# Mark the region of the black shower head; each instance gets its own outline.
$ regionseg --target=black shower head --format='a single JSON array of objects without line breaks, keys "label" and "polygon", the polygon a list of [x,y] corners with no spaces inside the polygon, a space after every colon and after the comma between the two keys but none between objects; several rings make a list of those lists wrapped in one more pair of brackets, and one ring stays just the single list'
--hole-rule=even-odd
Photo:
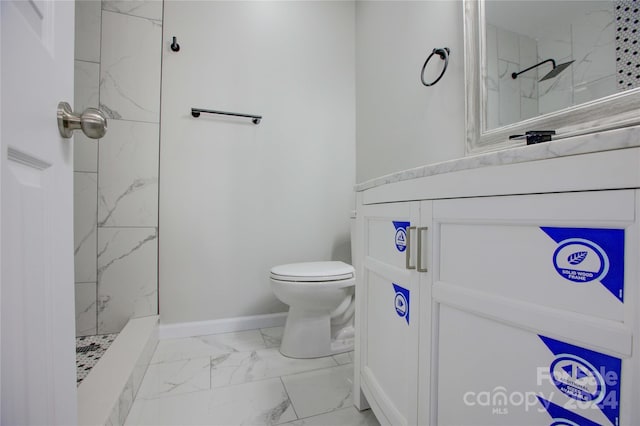
[{"label": "black shower head", "polygon": [[557,65],[548,73],[539,80],[539,82],[556,77],[559,74],[572,64],[575,60],[571,60],[571,61]]},{"label": "black shower head", "polygon": [[516,79],[518,75],[522,74],[535,68],[539,67],[539,66],[548,62],[551,62],[552,66],[552,70],[540,79],[539,82],[556,77],[559,74],[575,61],[573,60],[556,66],[555,60],[551,59],[548,59],[517,73],[516,72],[512,73],[512,78]]}]

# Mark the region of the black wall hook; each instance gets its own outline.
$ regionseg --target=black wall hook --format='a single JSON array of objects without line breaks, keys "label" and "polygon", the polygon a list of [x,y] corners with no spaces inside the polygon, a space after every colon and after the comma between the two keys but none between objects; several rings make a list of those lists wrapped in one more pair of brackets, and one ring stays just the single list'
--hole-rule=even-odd
[{"label": "black wall hook", "polygon": [[172,43],[170,46],[172,51],[177,52],[180,50],[180,46],[177,42],[177,37],[174,36],[172,39]]}]

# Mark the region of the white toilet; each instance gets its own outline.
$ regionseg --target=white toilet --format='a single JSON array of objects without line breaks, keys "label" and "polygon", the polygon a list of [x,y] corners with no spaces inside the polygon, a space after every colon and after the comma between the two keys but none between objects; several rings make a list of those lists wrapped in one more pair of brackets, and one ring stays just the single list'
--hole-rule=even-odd
[{"label": "white toilet", "polygon": [[353,322],[355,305],[354,300],[355,271],[352,266],[340,261],[328,261],[287,264],[273,267],[270,274],[272,288],[278,299],[290,306],[283,335],[280,351],[283,355],[293,358],[313,358],[327,356],[353,350],[354,332]]}]

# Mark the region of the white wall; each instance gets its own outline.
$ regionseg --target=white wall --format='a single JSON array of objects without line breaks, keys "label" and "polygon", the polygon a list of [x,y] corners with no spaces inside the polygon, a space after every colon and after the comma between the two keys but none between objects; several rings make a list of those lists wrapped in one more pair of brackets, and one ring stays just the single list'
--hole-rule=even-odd
[{"label": "white wall", "polygon": [[[159,259],[160,311],[162,323],[205,320],[286,311],[272,294],[268,277],[271,266],[290,262],[335,259],[349,261],[349,214],[354,205],[352,188],[355,181],[355,10],[353,2],[233,2],[165,1],[162,85]],[[262,114],[265,119],[257,126],[246,120],[202,115],[198,120],[191,117],[189,108],[194,107]],[[177,54],[168,48],[170,37],[176,36],[182,49]]]},{"label": "white wall", "polygon": [[[461,1],[359,1],[356,5],[357,31],[356,35],[357,127],[357,181],[361,182],[375,177],[409,168],[464,156],[465,121],[464,92],[463,18]],[[449,68],[440,82],[431,87],[424,87],[420,81],[420,71],[426,58],[433,49],[447,46],[451,49]],[[441,69],[440,59],[432,59],[430,76]]]}]

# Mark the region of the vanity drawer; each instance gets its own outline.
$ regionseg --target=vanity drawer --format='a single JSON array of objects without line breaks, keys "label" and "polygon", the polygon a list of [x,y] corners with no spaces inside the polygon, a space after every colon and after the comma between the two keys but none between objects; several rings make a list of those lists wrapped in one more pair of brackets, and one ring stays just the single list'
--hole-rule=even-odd
[{"label": "vanity drawer", "polygon": [[[634,282],[635,265],[628,260],[636,242],[628,236],[637,234],[635,219],[635,191],[602,191],[594,192],[450,200],[434,203],[434,219],[437,236],[435,251],[439,253],[435,281],[497,296],[620,322],[625,320],[625,302],[630,299],[625,283]],[[633,266],[626,268],[626,262]]]},{"label": "vanity drawer", "polygon": [[630,357],[604,353],[599,348],[575,342],[567,338],[521,327],[508,322],[492,320],[442,304],[438,310],[437,370],[437,425],[444,425],[566,425],[617,425],[628,411],[632,403],[628,389],[621,385],[625,378],[624,373],[630,371]]},{"label": "vanity drawer", "polygon": [[[366,215],[365,224],[367,239],[365,245],[365,256],[375,259],[388,265],[400,269],[407,269],[407,257],[415,248],[415,243],[411,241],[411,248],[409,238],[415,236],[415,230],[411,230],[411,236],[409,228],[417,225],[417,214],[419,210],[418,203],[407,202],[382,205],[370,206],[365,210],[372,213]],[[414,260],[416,255],[412,255]]]}]

